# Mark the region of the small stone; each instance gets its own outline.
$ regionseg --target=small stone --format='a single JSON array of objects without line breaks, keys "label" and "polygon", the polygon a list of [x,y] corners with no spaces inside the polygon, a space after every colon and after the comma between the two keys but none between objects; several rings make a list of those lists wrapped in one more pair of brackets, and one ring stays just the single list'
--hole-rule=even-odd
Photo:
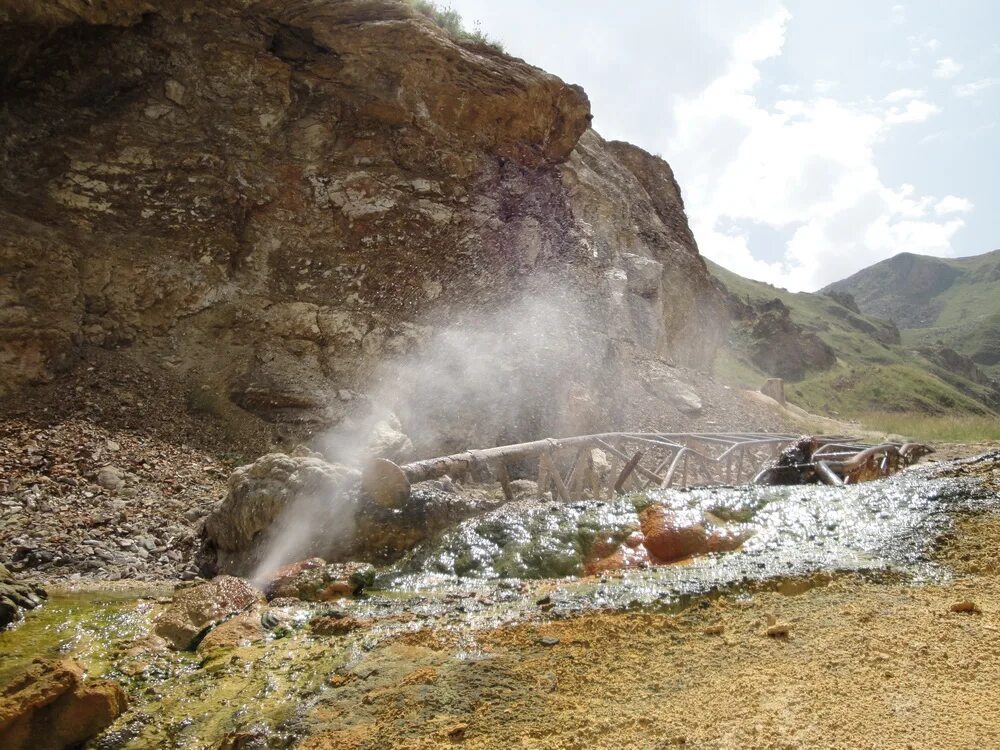
[{"label": "small stone", "polygon": [[973,614],[981,614],[981,610],[976,603],[970,600],[962,600],[951,605],[950,610],[951,612]]},{"label": "small stone", "polygon": [[169,79],[164,83],[165,94],[166,98],[178,105],[182,105],[184,99],[185,89],[183,85],[174,79]]},{"label": "small stone", "polygon": [[551,596],[547,594],[536,600],[536,605],[541,606],[551,603]]},{"label": "small stone", "polygon": [[468,728],[468,724],[462,723],[458,723],[444,729],[445,734],[449,739],[456,740],[464,739],[466,732]]},{"label": "small stone", "polygon": [[560,639],[556,637],[548,636],[543,636],[539,638],[538,643],[542,645],[547,647],[551,647],[556,645],[560,643]]},{"label": "small stone", "polygon": [[111,465],[107,465],[100,468],[97,473],[96,478],[97,483],[106,489],[113,491],[120,489],[124,482],[124,473],[117,467]]},{"label": "small stone", "polygon": [[723,623],[717,623],[712,625],[707,626],[702,632],[706,635],[714,636],[723,634],[725,629]]},{"label": "small stone", "polygon": [[765,633],[768,637],[775,638],[787,638],[791,631],[791,625],[787,623],[776,623],[771,625],[766,629]]}]

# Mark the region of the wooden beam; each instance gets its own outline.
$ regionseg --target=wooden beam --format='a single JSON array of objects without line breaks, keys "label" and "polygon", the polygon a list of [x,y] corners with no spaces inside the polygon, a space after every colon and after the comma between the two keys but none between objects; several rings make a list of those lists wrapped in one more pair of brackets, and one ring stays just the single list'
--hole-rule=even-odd
[{"label": "wooden beam", "polygon": [[633,471],[637,466],[643,455],[643,451],[637,451],[625,465],[618,477],[614,487],[615,494],[624,494],[623,486]]}]

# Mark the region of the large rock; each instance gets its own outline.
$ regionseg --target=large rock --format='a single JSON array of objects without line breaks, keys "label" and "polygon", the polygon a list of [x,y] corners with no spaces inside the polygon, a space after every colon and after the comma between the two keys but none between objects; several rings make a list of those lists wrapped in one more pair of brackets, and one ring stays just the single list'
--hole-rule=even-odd
[{"label": "large rock", "polygon": [[[418,453],[434,453],[451,439],[462,448],[561,432],[568,423],[598,430],[632,409],[619,384],[635,376],[633,352],[696,368],[709,367],[724,330],[721,302],[688,228],[679,191],[667,162],[626,144],[607,143],[589,128],[589,103],[583,91],[523,62],[480,45],[458,43],[404,3],[381,0],[218,2],[148,0],[68,1],[54,4],[9,3],[0,7],[0,78],[7,96],[0,117],[5,137],[0,165],[0,382],[4,391],[51,378],[92,347],[121,348],[125,356],[170,363],[169,377],[204,384],[278,430],[307,430],[351,418],[365,401],[339,399],[338,393],[373,393],[427,406],[415,413],[397,412]],[[421,353],[439,354],[463,310],[469,332],[490,328],[474,349],[451,348],[443,370],[422,366]],[[581,420],[567,386],[590,392],[599,408]],[[234,429],[260,430],[261,421],[234,419]],[[536,315],[521,314],[523,300],[545,304]],[[664,422],[680,414],[665,400]]]},{"label": "large rock", "polygon": [[358,471],[311,456],[290,456],[283,454],[268,454],[249,465],[237,468],[230,477],[227,497],[206,520],[204,534],[212,548],[211,563],[216,570],[243,575],[251,575],[273,547],[282,545],[285,536],[292,541],[285,553],[272,561],[273,567],[314,555],[327,557],[340,546],[347,546],[353,541],[358,505],[357,488],[360,476]]},{"label": "large rock", "polygon": [[[357,471],[326,462],[314,456],[270,454],[234,471],[226,498],[206,520],[200,555],[205,572],[251,576],[265,589],[278,578],[292,578],[305,571],[305,581],[325,581],[321,589],[335,582],[350,580],[355,588],[369,579],[353,575],[368,568],[346,568],[324,564],[356,561],[382,563],[394,560],[421,541],[462,520],[499,504],[501,498],[470,493],[457,494],[418,484],[400,508],[383,508],[361,497]],[[314,574],[310,568],[323,568]]]},{"label": "large rock", "polygon": [[[327,601],[356,595],[374,582],[375,570],[370,564],[350,563],[326,564],[320,559],[318,564],[302,565],[299,570],[282,575],[276,575],[274,580],[268,586],[268,596],[275,598],[292,598],[308,601]],[[304,562],[313,563],[314,559]]]},{"label": "large rock", "polygon": [[203,635],[208,629],[229,617],[240,613],[263,600],[262,594],[243,579],[222,575],[208,582],[175,590],[172,603],[157,619],[154,626],[154,633],[171,643],[177,650],[185,650],[196,644],[199,635]]},{"label": "large rock", "polygon": [[127,707],[126,695],[118,684],[109,680],[85,681],[82,667],[72,660],[56,661],[38,660],[0,690],[0,737],[4,750],[58,750],[78,747],[111,724]]}]

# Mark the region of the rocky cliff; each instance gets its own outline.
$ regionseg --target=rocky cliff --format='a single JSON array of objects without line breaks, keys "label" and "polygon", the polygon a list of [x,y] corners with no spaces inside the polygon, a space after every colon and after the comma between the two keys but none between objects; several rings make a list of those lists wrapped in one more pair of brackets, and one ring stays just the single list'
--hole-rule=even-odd
[{"label": "rocky cliff", "polygon": [[[371,406],[365,395],[389,393],[427,408],[401,416],[407,429],[433,424],[419,450],[437,449],[443,435],[479,442],[599,427],[638,413],[666,418],[700,408],[669,365],[708,368],[723,334],[725,310],[687,226],[679,191],[667,163],[630,145],[604,142],[590,127],[589,102],[582,90],[489,47],[455,41],[405,4],[386,0],[227,0],[220,2],[129,0],[37,4],[5,0],[0,5],[0,389],[9,396],[70,371],[89,353],[107,349],[170,377],[193,393],[223,394],[217,413],[249,412],[264,422],[322,426],[344,423]],[[454,330],[484,334],[470,344]]]}]

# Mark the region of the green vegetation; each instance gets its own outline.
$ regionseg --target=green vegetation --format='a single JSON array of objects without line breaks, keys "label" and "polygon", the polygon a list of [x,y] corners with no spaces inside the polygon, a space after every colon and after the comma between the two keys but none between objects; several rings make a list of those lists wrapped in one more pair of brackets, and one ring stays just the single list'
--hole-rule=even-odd
[{"label": "green vegetation", "polygon": [[980,401],[963,393],[931,371],[931,366],[915,356],[912,361],[889,365],[854,367],[842,365],[827,372],[814,374],[797,383],[786,383],[785,390],[787,399],[812,411],[839,416],[859,417],[870,412],[916,412],[929,415],[944,415],[956,413],[975,415],[989,414],[990,410]]},{"label": "green vegetation", "polygon": [[428,18],[445,31],[453,40],[461,42],[469,42],[486,46],[500,52],[504,51],[502,44],[497,40],[484,33],[478,21],[473,24],[472,30],[466,29],[461,15],[450,6],[442,6],[432,0],[406,0],[413,8]]},{"label": "green vegetation", "polygon": [[[960,374],[944,369],[915,351],[907,338],[899,343],[899,335],[891,323],[865,315],[860,315],[824,294],[810,293],[792,293],[765,283],[748,280],[709,262],[709,269],[737,298],[747,303],[758,304],[777,298],[789,308],[792,320],[807,331],[814,333],[836,351],[837,364],[827,371],[810,373],[799,382],[785,382],[785,393],[789,401],[814,413],[842,418],[862,418],[873,413],[916,413],[943,419],[947,416],[996,419],[997,392],[989,387],[975,383]],[[739,337],[734,334],[716,358],[715,375],[720,381],[735,387],[758,389],[768,376],[752,364]]]},{"label": "green vegetation", "polygon": [[915,439],[951,442],[972,442],[986,440],[1000,440],[1000,420],[992,416],[907,414],[887,412],[875,412],[860,416],[859,420],[864,426],[872,430]]},{"label": "green vegetation", "polygon": [[935,258],[905,253],[876,264],[827,288],[852,294],[862,310],[898,322],[905,343],[910,346],[943,344],[971,358],[988,374],[1000,377],[1000,250],[976,256],[952,259]]}]

